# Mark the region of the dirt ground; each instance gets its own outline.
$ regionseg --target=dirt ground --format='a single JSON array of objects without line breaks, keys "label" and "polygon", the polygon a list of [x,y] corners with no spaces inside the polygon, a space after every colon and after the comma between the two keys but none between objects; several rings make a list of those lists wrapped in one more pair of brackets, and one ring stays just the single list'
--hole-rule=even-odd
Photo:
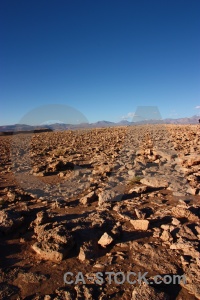
[{"label": "dirt ground", "polygon": [[[20,134],[0,137],[0,157],[1,161],[0,178],[0,299],[138,299],[164,299],[191,300],[200,299],[200,260],[199,251],[200,223],[200,127],[195,125],[145,125],[144,126],[105,128],[100,129]],[[171,279],[174,275],[185,275],[186,281],[166,283],[166,278]],[[63,281],[65,272],[71,272],[67,279],[75,282],[68,284]],[[138,281],[139,271],[142,275],[147,271],[146,280]],[[96,277],[96,272],[101,272],[103,280],[99,282]],[[155,275],[160,275],[161,280],[159,284],[154,281]],[[127,278],[128,272],[136,272],[132,277]],[[107,272],[114,272],[110,281]],[[75,277],[81,272],[84,277]]]}]

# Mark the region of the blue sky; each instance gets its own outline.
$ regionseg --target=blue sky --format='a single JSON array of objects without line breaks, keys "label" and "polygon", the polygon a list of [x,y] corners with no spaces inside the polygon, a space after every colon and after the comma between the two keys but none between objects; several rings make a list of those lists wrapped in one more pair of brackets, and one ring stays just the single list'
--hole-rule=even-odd
[{"label": "blue sky", "polygon": [[56,0],[15,1],[7,0],[0,3],[0,80],[1,84],[0,91],[1,106],[0,115],[0,125],[17,123],[28,113],[42,105],[54,104],[69,105],[79,111],[91,122],[100,120],[119,121],[123,118],[131,119],[138,106],[157,106],[163,118],[170,117],[175,118],[200,114],[200,0],[189,1],[179,0],[158,1],[152,0],[131,1],[107,0],[97,1]]}]

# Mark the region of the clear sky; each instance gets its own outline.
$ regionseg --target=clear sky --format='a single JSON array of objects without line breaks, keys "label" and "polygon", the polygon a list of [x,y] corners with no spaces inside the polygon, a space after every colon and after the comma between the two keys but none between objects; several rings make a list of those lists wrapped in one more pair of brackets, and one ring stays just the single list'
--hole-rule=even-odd
[{"label": "clear sky", "polygon": [[100,120],[119,121],[123,118],[130,118],[139,106],[157,106],[163,118],[170,117],[175,118],[200,114],[200,0],[156,0],[100,0],[56,0],[23,0],[5,0],[0,2],[0,97],[1,101],[0,120],[0,125],[18,123],[25,114],[41,105],[56,104],[69,105],[80,111],[91,123]]}]

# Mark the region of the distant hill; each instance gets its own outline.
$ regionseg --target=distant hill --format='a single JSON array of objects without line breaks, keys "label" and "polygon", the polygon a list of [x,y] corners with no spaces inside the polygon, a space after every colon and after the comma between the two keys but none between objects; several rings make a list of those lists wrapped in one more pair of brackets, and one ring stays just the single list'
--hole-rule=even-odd
[{"label": "distant hill", "polygon": [[165,119],[164,121],[168,124],[195,124],[199,123],[200,116],[195,115],[191,117],[180,118],[176,119]]},{"label": "distant hill", "polygon": [[17,124],[13,125],[10,125],[0,126],[0,134],[1,136],[5,135],[9,135],[23,133],[28,133],[32,132],[36,133],[45,132],[49,132],[53,131],[53,130],[49,128],[45,128],[40,126],[32,126],[24,124]]},{"label": "distant hill", "polygon": [[132,126],[141,124],[198,124],[199,122],[200,116],[195,115],[191,117],[180,118],[176,119],[169,118],[161,120],[147,120],[135,122],[130,122],[126,120],[123,120],[117,123],[103,120],[104,121],[99,121],[95,123],[68,124],[60,123],[51,124],[40,126],[32,126],[24,124],[20,124],[10,125],[0,126],[0,131],[2,136],[4,132],[5,135],[16,133],[38,132],[57,131],[73,129],[90,128],[100,128],[104,127],[123,126]]}]

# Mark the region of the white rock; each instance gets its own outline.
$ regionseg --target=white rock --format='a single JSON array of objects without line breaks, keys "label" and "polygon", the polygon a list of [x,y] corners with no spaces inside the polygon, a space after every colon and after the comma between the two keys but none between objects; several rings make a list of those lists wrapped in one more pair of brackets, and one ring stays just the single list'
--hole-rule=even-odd
[{"label": "white rock", "polygon": [[113,242],[113,238],[109,235],[108,234],[106,231],[101,237],[98,242],[98,244],[99,244],[103,247],[105,247]]}]

